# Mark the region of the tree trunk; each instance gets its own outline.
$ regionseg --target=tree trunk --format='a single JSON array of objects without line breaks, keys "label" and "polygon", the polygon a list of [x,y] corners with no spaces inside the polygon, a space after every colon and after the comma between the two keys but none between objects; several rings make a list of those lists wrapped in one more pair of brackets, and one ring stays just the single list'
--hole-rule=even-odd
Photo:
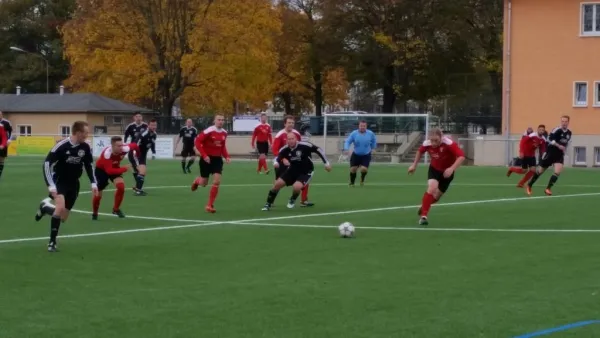
[{"label": "tree trunk", "polygon": [[289,92],[285,92],[281,94],[281,97],[284,103],[284,110],[286,115],[293,115],[292,106],[291,108],[292,100],[291,93]]},{"label": "tree trunk", "polygon": [[385,72],[385,83],[383,87],[383,100],[382,113],[394,113],[394,107],[396,100],[397,95],[394,90],[393,85],[395,82],[395,75],[394,66],[387,66]]},{"label": "tree trunk", "polygon": [[314,99],[316,116],[322,116],[323,100],[324,100],[323,89],[322,76],[322,72],[318,71],[320,72],[316,72],[313,76],[314,84]]}]

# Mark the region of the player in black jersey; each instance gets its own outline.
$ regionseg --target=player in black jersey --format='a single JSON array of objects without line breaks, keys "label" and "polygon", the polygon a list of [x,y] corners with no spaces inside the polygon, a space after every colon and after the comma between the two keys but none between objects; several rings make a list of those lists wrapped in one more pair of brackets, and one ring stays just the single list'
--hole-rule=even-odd
[{"label": "player in black jersey", "polygon": [[146,168],[146,162],[148,153],[150,150],[154,154],[156,153],[155,146],[157,136],[156,132],[157,124],[156,120],[152,119],[148,125],[148,127],[140,136],[136,143],[137,143],[140,149],[140,154],[136,157],[133,151],[128,153],[128,158],[133,168],[136,185],[133,189],[136,196],[143,196],[147,195],[143,188],[147,171]]},{"label": "player in black jersey", "polygon": [[569,143],[572,137],[572,133],[569,127],[570,117],[566,115],[561,117],[561,125],[553,129],[548,136],[547,141],[548,141],[547,148],[541,159],[538,170],[531,179],[526,188],[527,195],[532,195],[532,186],[549,166],[554,166],[554,171],[545,190],[545,195],[552,195],[551,189],[556,182],[563,169],[564,163],[564,156]]},{"label": "player in black jersey", "polygon": [[[54,252],[57,248],[57,238],[61,222],[65,222],[79,195],[80,185],[79,181],[84,167],[90,181],[93,194],[97,194],[98,190],[93,168],[93,156],[89,144],[85,142],[89,132],[89,124],[84,121],[76,121],[72,127],[72,135],[56,144],[47,155],[43,167],[44,178],[50,194],[48,198],[44,199],[40,204],[38,212],[35,218],[37,222],[45,215],[51,215],[51,223],[50,240],[48,246],[48,252]],[[55,205],[50,204],[50,200],[54,200]]]},{"label": "player in black jersey", "polygon": [[280,189],[286,186],[293,186],[293,193],[287,205],[288,208],[294,208],[296,200],[304,186],[308,184],[312,178],[314,169],[314,165],[311,159],[311,153],[317,153],[324,163],[326,171],[331,171],[331,166],[324,153],[320,148],[308,142],[298,141],[295,133],[291,132],[287,134],[287,145],[280,149],[279,153],[276,160],[287,168],[275,182],[272,188],[269,192],[266,204],[262,209],[264,211],[269,211]]},{"label": "player in black jersey", "polygon": [[134,122],[128,125],[126,128],[123,140],[123,143],[128,143],[128,139],[131,138],[131,143],[137,143],[143,133],[148,129],[148,125],[144,122],[141,114],[137,112],[134,116]]},{"label": "player in black jersey", "polygon": [[7,140],[6,144],[7,146],[1,149],[0,150],[0,176],[1,178],[3,172],[6,158],[8,155],[8,145],[11,141],[11,138],[13,130],[10,121],[6,120],[3,115],[2,111],[0,111],[0,123],[4,128],[6,134]]},{"label": "player in black jersey", "polygon": [[[191,166],[193,165],[195,157],[194,144],[195,139],[198,135],[198,130],[193,126],[193,122],[191,119],[187,119],[185,127],[181,128],[178,139],[177,138],[176,147],[182,140],[181,162],[181,166],[184,174],[191,173]],[[190,158],[189,163],[187,160],[188,156]]]}]

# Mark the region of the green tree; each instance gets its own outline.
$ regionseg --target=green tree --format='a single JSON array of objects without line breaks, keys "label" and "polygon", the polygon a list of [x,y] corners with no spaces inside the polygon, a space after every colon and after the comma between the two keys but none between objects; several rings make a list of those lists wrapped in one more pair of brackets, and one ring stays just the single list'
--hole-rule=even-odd
[{"label": "green tree", "polygon": [[34,55],[12,51],[9,47],[17,47],[29,52],[43,56],[49,61],[49,92],[56,92],[58,88],[68,76],[69,65],[63,56],[63,47],[60,30],[66,21],[70,19],[75,7],[75,0],[5,0],[0,2],[0,92],[7,93],[14,93],[17,85],[22,87],[23,92],[46,93],[46,64],[41,58]]}]

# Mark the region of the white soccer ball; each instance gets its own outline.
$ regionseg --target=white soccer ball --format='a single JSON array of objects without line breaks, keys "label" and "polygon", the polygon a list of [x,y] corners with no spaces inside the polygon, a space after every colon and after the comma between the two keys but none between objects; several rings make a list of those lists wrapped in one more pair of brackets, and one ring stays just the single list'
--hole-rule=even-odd
[{"label": "white soccer ball", "polygon": [[349,238],[353,237],[355,232],[355,228],[354,225],[349,222],[345,222],[341,224],[340,224],[338,228],[339,232],[341,237],[345,238]]}]

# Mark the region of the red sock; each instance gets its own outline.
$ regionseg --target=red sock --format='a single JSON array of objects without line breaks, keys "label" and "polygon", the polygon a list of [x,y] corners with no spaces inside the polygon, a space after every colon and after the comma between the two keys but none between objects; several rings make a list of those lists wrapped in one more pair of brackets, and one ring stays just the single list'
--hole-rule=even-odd
[{"label": "red sock", "polygon": [[263,160],[264,159],[260,158],[258,160],[258,165],[257,172],[260,172],[262,170],[263,164]]},{"label": "red sock", "polygon": [[510,167],[509,171],[515,173],[520,174],[524,174],[525,172],[523,168],[517,167]]},{"label": "red sock", "polygon": [[432,204],[434,204],[436,200],[435,200],[434,196],[426,192],[425,192],[423,196],[421,210],[421,216],[427,216]]},{"label": "red sock", "polygon": [[301,197],[301,201],[304,202],[308,200],[308,193],[309,185],[305,185],[303,189],[302,188]]},{"label": "red sock", "polygon": [[214,206],[214,203],[218,194],[219,188],[219,186],[217,185],[212,185],[209,195],[209,201],[208,205],[210,206]]},{"label": "red sock", "polygon": [[123,200],[125,191],[125,184],[122,182],[120,182],[116,184],[116,188],[114,200],[113,211],[116,211],[120,209],[120,206]]},{"label": "red sock", "polygon": [[100,196],[94,196],[93,199],[93,214],[97,214],[99,209],[100,204],[102,197]]},{"label": "red sock", "polygon": [[270,170],[268,168],[267,159],[265,159],[267,158],[263,159],[263,167],[265,171],[266,171]]},{"label": "red sock", "polygon": [[519,181],[519,185],[523,185],[529,181],[529,179],[536,173],[533,171],[528,171],[523,178]]}]

